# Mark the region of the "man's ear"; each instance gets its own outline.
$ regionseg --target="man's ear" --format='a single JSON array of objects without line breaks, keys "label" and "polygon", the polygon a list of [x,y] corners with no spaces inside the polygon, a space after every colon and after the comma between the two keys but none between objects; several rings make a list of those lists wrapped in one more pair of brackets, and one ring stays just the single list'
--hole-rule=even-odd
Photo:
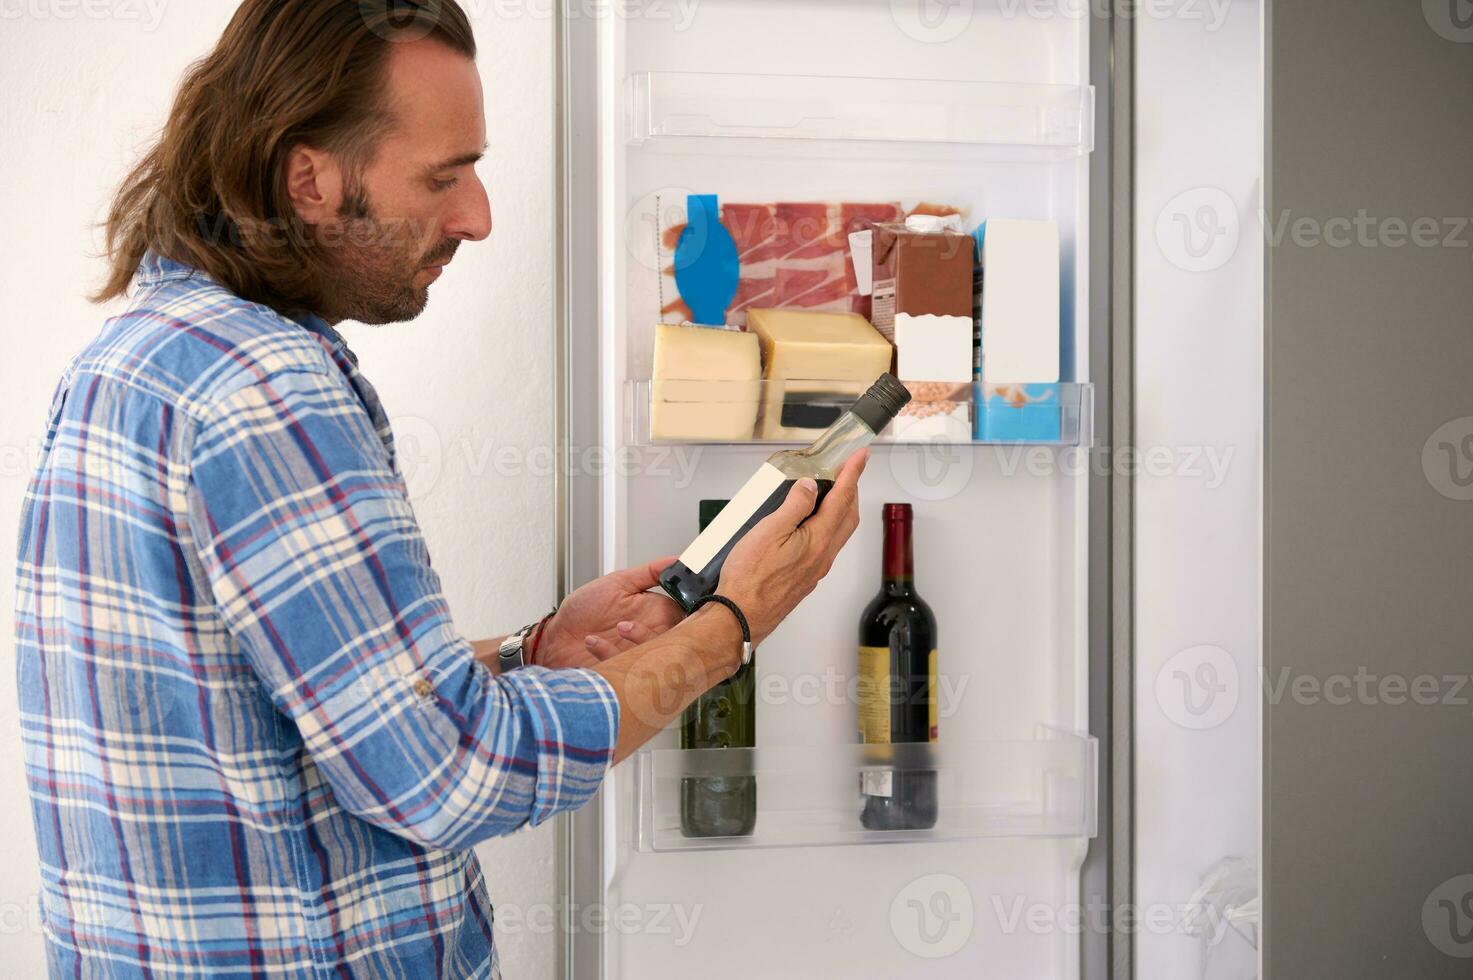
[{"label": "man's ear", "polygon": [[341,168],[330,153],[299,143],[289,151],[285,164],[286,190],[299,218],[309,224],[320,225],[337,216],[343,201],[343,174]]}]

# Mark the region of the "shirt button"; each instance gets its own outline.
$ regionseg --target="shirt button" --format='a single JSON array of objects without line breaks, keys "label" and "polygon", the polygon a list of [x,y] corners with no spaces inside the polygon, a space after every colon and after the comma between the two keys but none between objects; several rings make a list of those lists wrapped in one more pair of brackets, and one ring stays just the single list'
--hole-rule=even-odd
[{"label": "shirt button", "polygon": [[413,685],[413,690],[416,695],[421,698],[428,698],[432,695],[434,690],[431,682],[426,678],[421,677],[416,680]]}]

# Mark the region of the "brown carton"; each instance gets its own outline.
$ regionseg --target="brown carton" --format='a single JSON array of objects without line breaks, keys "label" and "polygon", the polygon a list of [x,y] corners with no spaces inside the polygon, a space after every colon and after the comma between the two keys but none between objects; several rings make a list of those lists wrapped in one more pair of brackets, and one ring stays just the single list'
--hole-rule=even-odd
[{"label": "brown carton", "polygon": [[874,226],[872,252],[873,276],[873,324],[889,341],[894,342],[894,317],[898,314],[972,317],[973,240],[969,235],[948,231],[924,232],[911,230],[901,223],[882,223]]}]

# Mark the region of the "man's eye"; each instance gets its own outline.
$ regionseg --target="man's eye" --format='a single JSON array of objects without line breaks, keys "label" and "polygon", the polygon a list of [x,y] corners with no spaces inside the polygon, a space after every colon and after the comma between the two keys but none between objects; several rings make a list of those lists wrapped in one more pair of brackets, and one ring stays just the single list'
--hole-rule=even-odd
[{"label": "man's eye", "polygon": [[430,182],[432,187],[436,191],[447,191],[457,185],[460,179],[456,178],[450,178],[446,179],[432,178]]}]

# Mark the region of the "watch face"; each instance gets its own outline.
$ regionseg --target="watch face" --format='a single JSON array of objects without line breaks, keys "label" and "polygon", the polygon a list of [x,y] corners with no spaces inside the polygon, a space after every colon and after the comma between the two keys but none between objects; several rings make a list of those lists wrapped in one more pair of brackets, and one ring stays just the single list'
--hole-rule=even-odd
[{"label": "watch face", "polygon": [[514,669],[524,665],[523,651],[525,639],[530,630],[524,629],[504,640],[499,649],[499,663],[503,671]]}]

